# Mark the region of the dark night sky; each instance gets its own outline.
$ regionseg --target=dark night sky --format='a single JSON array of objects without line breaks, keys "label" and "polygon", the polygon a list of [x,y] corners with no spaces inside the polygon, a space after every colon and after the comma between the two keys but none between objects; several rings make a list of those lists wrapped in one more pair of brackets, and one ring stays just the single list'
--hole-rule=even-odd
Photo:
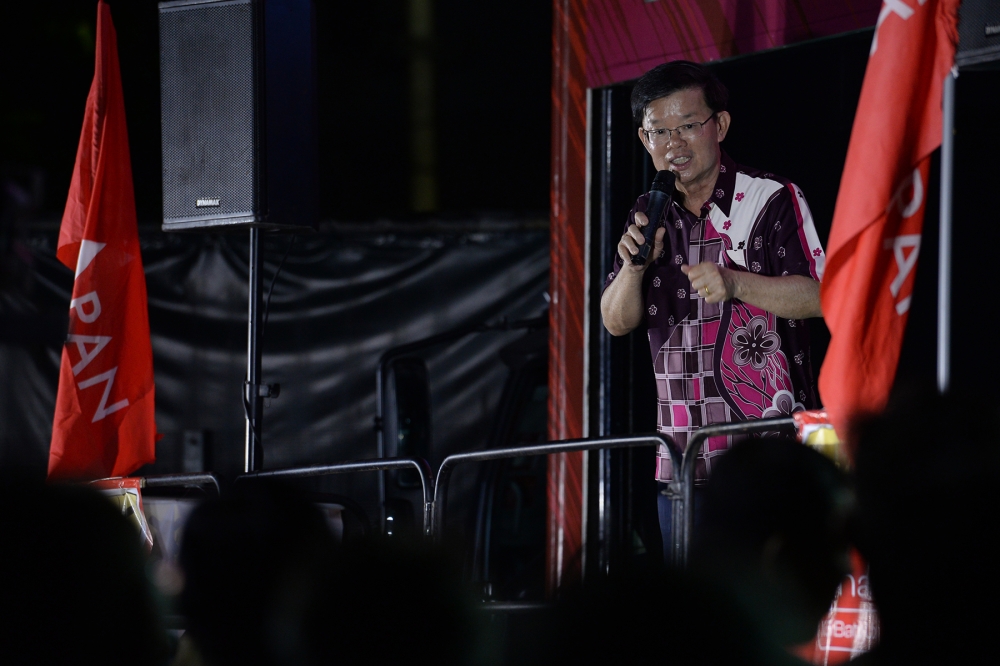
[{"label": "dark night sky", "polygon": [[[440,216],[456,217],[489,213],[544,215],[548,206],[551,55],[551,5],[531,0],[489,4],[434,0],[434,39],[431,50],[435,82],[434,105]],[[406,0],[376,0],[348,3],[331,0],[316,0],[321,169],[321,218],[348,220],[412,218],[408,194],[390,193],[388,183],[409,170],[409,42]],[[3,103],[0,107],[0,174],[39,196],[32,217],[53,220],[61,215],[77,146],[85,101],[92,77],[97,4],[95,0],[43,0],[39,2],[5,3],[0,12],[5,35],[1,43]],[[118,36],[139,221],[156,225],[161,213],[157,6],[153,0],[110,0]]]}]

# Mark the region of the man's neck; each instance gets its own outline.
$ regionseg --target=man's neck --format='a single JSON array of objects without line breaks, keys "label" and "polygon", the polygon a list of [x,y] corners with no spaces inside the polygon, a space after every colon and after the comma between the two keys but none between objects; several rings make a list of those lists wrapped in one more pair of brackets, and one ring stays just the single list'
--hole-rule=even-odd
[{"label": "man's neck", "polygon": [[721,154],[716,157],[715,166],[710,173],[709,177],[702,180],[685,184],[677,183],[677,192],[680,196],[679,200],[683,206],[696,215],[700,215],[702,205],[711,198],[715,188],[715,184],[719,179],[719,165],[723,163]]},{"label": "man's neck", "polygon": [[711,197],[718,179],[718,170],[716,170],[715,175],[710,182],[706,181],[697,184],[693,183],[686,186],[678,185],[677,189],[680,201],[685,208],[696,215],[700,214],[703,204]]}]

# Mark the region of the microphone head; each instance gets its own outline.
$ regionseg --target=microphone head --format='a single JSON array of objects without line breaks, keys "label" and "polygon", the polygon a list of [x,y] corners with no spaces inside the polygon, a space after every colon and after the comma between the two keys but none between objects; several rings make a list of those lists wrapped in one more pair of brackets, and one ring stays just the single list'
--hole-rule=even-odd
[{"label": "microphone head", "polygon": [[674,172],[667,170],[662,170],[657,172],[651,187],[651,189],[660,191],[672,196],[675,190],[675,184],[676,176]]}]

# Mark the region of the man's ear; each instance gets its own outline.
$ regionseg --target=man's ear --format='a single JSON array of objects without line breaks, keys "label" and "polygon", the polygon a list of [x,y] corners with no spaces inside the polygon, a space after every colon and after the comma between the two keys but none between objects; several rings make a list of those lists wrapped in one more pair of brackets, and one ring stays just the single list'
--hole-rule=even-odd
[{"label": "man's ear", "polygon": [[642,127],[639,127],[637,131],[638,132],[638,136],[648,153],[652,156],[651,148],[646,135],[644,132]]},{"label": "man's ear", "polygon": [[722,142],[727,134],[731,121],[731,117],[728,111],[722,111],[717,114],[718,134],[718,141]]}]

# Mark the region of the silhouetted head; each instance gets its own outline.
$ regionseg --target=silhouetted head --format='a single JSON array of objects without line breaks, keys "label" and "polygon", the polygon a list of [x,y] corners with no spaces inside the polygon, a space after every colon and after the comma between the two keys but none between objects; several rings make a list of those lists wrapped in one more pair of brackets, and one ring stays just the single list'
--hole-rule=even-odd
[{"label": "silhouetted head", "polygon": [[670,570],[661,575],[639,580],[592,581],[582,589],[569,592],[552,611],[534,618],[531,624],[521,628],[520,635],[508,638],[507,663],[528,666],[558,664],[630,664],[675,663],[689,666],[727,664],[784,664],[781,653],[776,653],[748,621],[726,591],[686,573]]},{"label": "silhouetted head", "polygon": [[483,663],[481,625],[487,618],[473,604],[460,583],[461,566],[421,543],[381,539],[349,543],[335,556],[315,561],[311,571],[304,570],[284,584],[268,626],[268,635],[281,666],[302,666],[394,664],[416,663],[425,659],[442,666]]},{"label": "silhouetted head", "polygon": [[995,425],[1000,414],[996,401],[977,395],[940,395],[930,392],[897,396],[882,415],[862,420],[856,426],[856,472],[860,514],[860,549],[869,561],[872,591],[881,619],[882,646],[908,658],[955,658],[964,653],[970,664],[983,655],[997,616],[995,607],[1000,585],[1000,571],[992,538],[1000,508],[1000,447]]},{"label": "silhouetted head", "polygon": [[205,501],[194,510],[186,524],[181,547],[180,562],[185,581],[180,600],[188,631],[200,653],[214,666],[268,664],[275,663],[267,638],[267,623],[283,585],[302,571],[310,571],[315,560],[328,556],[334,547],[333,537],[321,511],[302,496],[283,486],[260,483],[247,483],[237,486],[233,496]]},{"label": "silhouetted head", "polygon": [[0,569],[3,573],[3,587],[0,598],[0,663],[7,665],[29,664],[33,666],[89,663],[120,658],[132,664],[162,664],[167,655],[167,646],[152,588],[146,576],[145,557],[137,531],[106,496],[84,487],[56,486],[18,482],[8,477],[0,487]]},{"label": "silhouetted head", "polygon": [[854,502],[846,477],[830,459],[802,444],[786,439],[752,439],[737,445],[718,460],[706,488],[700,523],[695,531],[694,564],[700,570],[725,581],[760,625],[779,644],[790,645],[811,639],[845,575],[850,572],[848,524]]}]

